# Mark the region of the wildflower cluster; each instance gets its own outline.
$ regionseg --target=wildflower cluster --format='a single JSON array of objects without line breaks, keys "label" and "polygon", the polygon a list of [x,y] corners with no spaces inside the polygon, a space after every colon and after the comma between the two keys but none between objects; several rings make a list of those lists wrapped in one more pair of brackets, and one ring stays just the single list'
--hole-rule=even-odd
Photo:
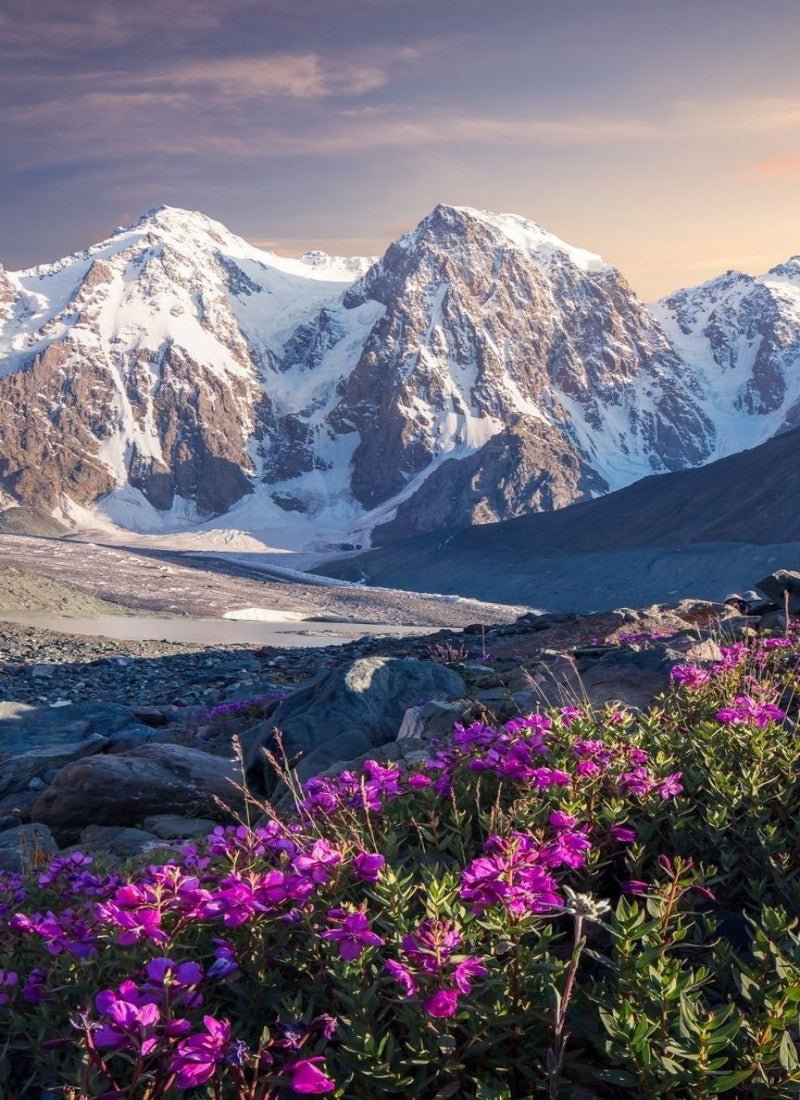
[{"label": "wildflower cluster", "polygon": [[[13,1096],[27,1082],[77,1096],[266,1099],[298,1094],[511,1096],[558,1092],[560,1079],[597,1082],[598,1096],[662,1095],[678,1081],[676,1095],[790,1095],[800,1078],[783,1037],[800,1024],[800,931],[781,911],[800,907],[800,884],[785,853],[799,840],[785,810],[797,793],[800,751],[789,728],[798,654],[792,644],[729,646],[712,666],[680,665],[668,703],[645,714],[578,707],[460,725],[413,766],[369,760],[361,769],[307,780],[291,813],[264,804],[258,825],[220,825],[205,840],[185,844],[163,863],[109,869],[78,851],[26,875],[0,872],[0,1019],[7,1056],[0,1064],[0,1092]],[[752,942],[762,945],[739,960],[718,928],[717,895],[751,913],[763,910]],[[713,1027],[722,1004],[739,1038],[720,1046]],[[580,1014],[581,1042],[569,1051],[572,1011]]]}]

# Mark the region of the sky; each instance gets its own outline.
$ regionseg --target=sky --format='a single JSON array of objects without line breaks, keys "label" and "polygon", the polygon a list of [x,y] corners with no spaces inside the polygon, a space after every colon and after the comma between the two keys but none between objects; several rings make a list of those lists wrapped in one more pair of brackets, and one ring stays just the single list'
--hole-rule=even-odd
[{"label": "sky", "polygon": [[255,244],[290,254],[314,247],[341,254],[376,254],[440,202],[519,213],[616,265],[646,300],[734,268],[758,273],[800,251],[800,68],[797,64],[800,12],[797,0],[336,0],[0,0],[0,260],[9,270],[56,258],[94,243],[159,203],[202,210]]}]

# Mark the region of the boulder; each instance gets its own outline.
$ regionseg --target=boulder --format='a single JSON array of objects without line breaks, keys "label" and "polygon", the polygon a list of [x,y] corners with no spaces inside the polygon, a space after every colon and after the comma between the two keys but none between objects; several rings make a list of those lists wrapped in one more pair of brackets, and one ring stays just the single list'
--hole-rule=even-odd
[{"label": "boulder", "polygon": [[686,657],[661,645],[641,650],[617,650],[581,665],[567,655],[555,655],[549,660],[531,668],[532,683],[530,689],[536,693],[544,707],[581,706],[589,705],[597,709],[613,701],[631,707],[644,708],[651,704],[654,697],[669,688],[671,668]]},{"label": "boulder", "polygon": [[73,703],[65,706],[38,708],[14,702],[5,702],[0,705],[0,794],[22,788],[54,768],[59,768],[71,761],[102,751],[115,732],[135,722],[132,709],[118,704],[101,702]]},{"label": "boulder", "polygon": [[755,587],[780,608],[785,609],[785,594],[788,593],[789,605],[789,613],[800,613],[800,572],[783,569],[775,571],[757,583]]},{"label": "boulder", "polygon": [[48,827],[42,824],[21,824],[0,832],[0,871],[9,871],[20,872],[31,866],[41,866],[57,853],[58,847]]},{"label": "boulder", "polygon": [[190,818],[172,814],[160,814],[145,818],[143,828],[157,837],[164,840],[185,839],[206,836],[212,832],[216,824],[213,820],[206,818]]},{"label": "boulder", "polygon": [[665,647],[657,646],[648,649],[610,654],[594,662],[581,673],[581,678],[586,697],[592,707],[598,708],[610,703],[620,703],[626,706],[643,709],[649,706],[655,697],[669,688],[671,668],[676,664],[676,653]]},{"label": "boulder", "polygon": [[151,742],[157,738],[157,732],[153,727],[142,723],[135,723],[126,726],[111,735],[108,742],[108,751],[114,753],[121,753]]},{"label": "boulder", "polygon": [[[406,710],[420,700],[462,696],[465,691],[464,681],[457,672],[436,662],[411,658],[375,657],[359,658],[335,670],[324,672],[282,701],[270,719],[251,728],[243,736],[247,764],[254,779],[263,773],[261,748],[276,748],[275,729],[280,731],[283,750],[292,762],[335,742],[341,749],[338,759],[350,759],[396,738]],[[305,760],[300,769],[302,775],[313,774]],[[327,750],[315,758],[329,757],[331,763],[335,758]],[[275,780],[271,769],[267,769],[268,786]]]},{"label": "boulder", "polygon": [[107,739],[97,734],[90,734],[88,738],[34,747],[26,752],[11,756],[0,764],[0,794],[23,790],[35,779],[41,779],[54,768],[59,768],[74,760],[100,752],[107,744]]},{"label": "boulder", "polygon": [[151,815],[168,811],[223,820],[229,816],[217,801],[239,808],[243,799],[232,784],[240,779],[238,766],[235,762],[191,748],[170,744],[149,744],[125,753],[88,757],[68,765],[59,772],[51,786],[41,794],[33,809],[32,820],[65,829],[76,828],[91,824],[116,825],[134,825]]},{"label": "boulder", "polygon": [[397,737],[399,742],[407,739],[426,740],[444,738],[452,734],[455,724],[463,720],[471,705],[469,700],[460,699],[452,701],[433,700],[408,709],[405,713]]},{"label": "boulder", "polygon": [[39,791],[27,789],[3,796],[0,800],[0,822],[10,818],[7,828],[20,822],[29,823],[32,809],[39,796]]},{"label": "boulder", "polygon": [[80,841],[81,849],[90,852],[104,852],[122,859],[128,858],[159,846],[159,839],[156,835],[136,828],[95,825],[90,825],[81,832]]}]

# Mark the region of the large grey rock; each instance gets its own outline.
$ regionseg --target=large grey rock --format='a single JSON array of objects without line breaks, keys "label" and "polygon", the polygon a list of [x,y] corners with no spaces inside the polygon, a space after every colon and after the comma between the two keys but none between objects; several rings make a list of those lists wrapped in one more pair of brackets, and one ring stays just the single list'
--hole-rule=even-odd
[{"label": "large grey rock", "polygon": [[353,761],[364,759],[374,754],[375,748],[368,738],[360,732],[353,730],[338,735],[313,748],[302,756],[295,765],[295,769],[301,780],[331,772],[337,772],[351,766]]},{"label": "large grey rock", "polygon": [[0,765],[0,794],[24,790],[32,780],[42,778],[54,768],[59,768],[74,760],[99,752],[107,745],[107,739],[97,734],[91,734],[85,739],[65,742],[61,744],[48,744],[11,757]]},{"label": "large grey rock", "polygon": [[100,702],[72,703],[66,706],[38,708],[15,702],[0,703],[0,754],[6,758],[33,750],[43,750],[50,746],[57,747],[86,740],[93,734],[107,739],[113,733],[136,721],[132,709],[116,703]]},{"label": "large grey rock", "polygon": [[3,796],[0,800],[0,821],[4,821],[9,817],[8,826],[22,822],[28,824],[33,806],[40,795],[36,790],[26,789]]},{"label": "large grey rock", "polygon": [[655,647],[637,652],[622,652],[609,655],[593,662],[581,675],[583,687],[589,703],[594,707],[601,707],[608,703],[618,702],[630,707],[647,708],[654,698],[669,687],[671,669],[676,663],[676,654],[663,647]]},{"label": "large grey rock", "polygon": [[408,739],[427,740],[447,737],[452,734],[454,726],[464,718],[470,706],[470,700],[433,700],[410,708],[405,713],[398,734],[398,741],[404,741]]},{"label": "large grey rock", "polygon": [[114,753],[125,752],[158,739],[157,731],[152,727],[141,723],[135,723],[124,727],[111,735],[108,744],[108,751]]},{"label": "large grey rock", "polygon": [[537,695],[541,705],[548,707],[574,706],[581,707],[587,705],[598,708],[614,701],[631,707],[646,708],[654,697],[669,688],[671,667],[687,657],[662,645],[638,651],[614,651],[583,666],[567,655],[558,655],[530,669],[530,690]]},{"label": "large grey rock", "polygon": [[800,572],[785,569],[781,569],[773,572],[756,584],[756,588],[783,610],[785,606],[786,593],[788,593],[789,607],[790,614],[800,612]]},{"label": "large grey rock", "polygon": [[58,847],[48,827],[42,824],[22,824],[0,832],[0,870],[19,872],[31,866],[40,866],[58,852]]},{"label": "large grey rock", "polygon": [[279,730],[283,749],[289,759],[307,758],[299,769],[306,776],[330,751],[309,757],[313,751],[336,741],[340,759],[352,758],[396,738],[406,710],[420,700],[462,696],[466,690],[462,677],[453,670],[435,662],[408,658],[364,657],[319,676],[283,701],[269,720],[258,724],[244,734],[246,760],[253,773],[258,773],[262,748],[275,749],[275,729]]},{"label": "large grey rock", "polygon": [[239,778],[238,766],[232,761],[191,748],[169,744],[151,744],[120,754],[88,757],[68,765],[60,771],[53,783],[40,797],[34,807],[32,820],[63,828],[76,828],[92,823],[108,825],[134,825],[153,814],[168,812],[205,816],[218,820],[226,819],[227,813],[217,800],[228,806],[241,807],[241,797],[233,785]]},{"label": "large grey rock", "polygon": [[206,818],[190,818],[172,814],[160,814],[145,818],[143,828],[157,837],[164,840],[185,839],[206,836],[212,832],[216,824],[213,820]]},{"label": "large grey rock", "polygon": [[135,828],[99,825],[95,824],[87,827],[81,832],[80,845],[84,850],[91,852],[104,852],[125,859],[159,846],[159,839],[155,834]]}]

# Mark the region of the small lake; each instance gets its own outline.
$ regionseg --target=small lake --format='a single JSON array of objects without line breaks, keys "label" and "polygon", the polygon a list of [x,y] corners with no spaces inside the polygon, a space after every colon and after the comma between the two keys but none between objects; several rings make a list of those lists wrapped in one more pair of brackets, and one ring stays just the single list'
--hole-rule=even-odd
[{"label": "small lake", "polygon": [[2,612],[0,622],[37,627],[66,634],[96,636],[119,640],[138,641],[159,641],[208,645],[229,644],[258,644],[279,647],[316,647],[346,643],[366,635],[396,637],[430,634],[439,628],[424,627],[304,621],[295,623],[197,618],[138,616],[62,617],[38,613],[16,613]]}]

